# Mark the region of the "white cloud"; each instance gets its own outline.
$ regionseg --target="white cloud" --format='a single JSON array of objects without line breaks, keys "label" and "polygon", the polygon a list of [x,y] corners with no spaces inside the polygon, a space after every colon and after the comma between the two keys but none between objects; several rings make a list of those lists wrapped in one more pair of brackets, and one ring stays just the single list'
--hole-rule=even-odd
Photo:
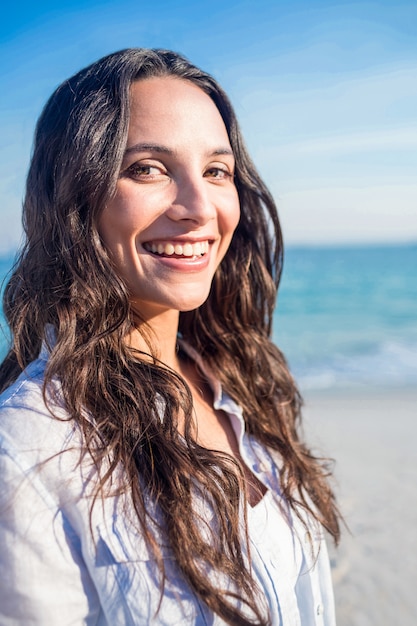
[{"label": "white cloud", "polygon": [[317,243],[399,241],[417,240],[417,65],[411,61],[370,70],[338,74],[318,74],[303,81],[303,76],[272,76],[268,82],[263,75],[254,80],[254,90],[250,92],[251,76],[240,80],[241,107],[239,111],[243,129],[256,164],[277,200],[287,241]]},{"label": "white cloud", "polygon": [[290,243],[339,243],[362,242],[398,242],[417,241],[417,183],[406,185],[382,185],[363,188],[345,187],[333,187],[287,192],[277,199],[285,238]]},{"label": "white cloud", "polygon": [[354,133],[343,135],[324,136],[319,138],[309,139],[305,141],[297,141],[281,145],[273,150],[277,153],[281,153],[285,155],[294,154],[321,154],[328,153],[334,155],[352,152],[364,152],[378,150],[404,150],[417,149],[417,126],[413,127],[374,130],[369,132]]},{"label": "white cloud", "polygon": [[315,78],[315,84],[311,87],[311,79],[304,83],[303,76],[299,76],[297,85],[288,84],[285,77],[271,76],[269,80],[263,78],[262,82],[251,76],[240,84],[236,97],[241,123],[250,148],[256,152],[271,145],[284,146],[295,142],[320,141],[329,137],[343,138],[350,135],[400,132],[411,127],[415,133],[417,125],[417,65],[409,65],[389,67],[374,73],[368,71],[354,74],[338,75],[318,74]]}]

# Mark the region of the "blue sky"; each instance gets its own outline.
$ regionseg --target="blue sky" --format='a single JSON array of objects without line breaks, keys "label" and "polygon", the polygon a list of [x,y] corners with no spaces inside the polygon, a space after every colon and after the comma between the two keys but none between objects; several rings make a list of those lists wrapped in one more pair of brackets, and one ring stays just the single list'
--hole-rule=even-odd
[{"label": "blue sky", "polygon": [[47,97],[62,80],[96,59],[112,51],[130,46],[163,47],[180,51],[216,77],[226,89],[234,102],[250,151],[278,203],[287,243],[399,242],[417,240],[417,1],[335,2],[288,0],[231,1],[222,3],[126,0],[45,2],[27,4],[17,1],[3,10],[0,28],[0,58],[2,82],[0,125],[0,253],[13,250],[20,240],[20,208],[35,122]]}]

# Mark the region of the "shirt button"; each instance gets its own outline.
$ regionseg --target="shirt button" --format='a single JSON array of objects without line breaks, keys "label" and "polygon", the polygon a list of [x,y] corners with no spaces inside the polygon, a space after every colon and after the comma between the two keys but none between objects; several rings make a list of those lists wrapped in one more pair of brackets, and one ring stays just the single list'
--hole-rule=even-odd
[{"label": "shirt button", "polygon": [[266,472],[268,469],[268,467],[266,463],[264,462],[260,462],[259,465],[259,470],[262,472]]},{"label": "shirt button", "polygon": [[324,611],[324,608],[322,604],[318,604],[317,607],[316,611],[317,615],[322,615]]}]

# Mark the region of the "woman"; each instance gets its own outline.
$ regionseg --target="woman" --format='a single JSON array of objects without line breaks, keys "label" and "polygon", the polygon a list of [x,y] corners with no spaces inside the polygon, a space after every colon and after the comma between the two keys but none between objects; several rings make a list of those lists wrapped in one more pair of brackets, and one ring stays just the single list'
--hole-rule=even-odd
[{"label": "woman", "polygon": [[334,624],[330,576],[322,528],[338,539],[338,517],[325,469],[299,439],[300,398],[281,352],[270,342],[271,321],[282,264],[282,240],[275,204],[246,153],[232,106],[214,79],[171,51],[132,49],[110,54],[63,83],[50,98],[38,123],[24,206],[26,241],[4,295],[4,308],[14,341],[1,367],[0,433],[3,485],[0,508],[1,624],[286,624]]}]

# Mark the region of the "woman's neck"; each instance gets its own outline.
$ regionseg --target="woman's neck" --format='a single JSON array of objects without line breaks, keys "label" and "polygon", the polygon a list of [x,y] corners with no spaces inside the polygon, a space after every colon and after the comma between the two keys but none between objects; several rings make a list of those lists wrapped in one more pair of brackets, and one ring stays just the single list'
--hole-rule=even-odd
[{"label": "woman's neck", "polygon": [[155,356],[164,364],[178,373],[180,372],[180,365],[177,346],[177,338],[179,318],[179,312],[170,310],[148,318],[144,321],[142,316],[141,320],[136,322],[135,326],[128,339],[128,344],[133,348],[146,354],[150,352],[149,346],[144,337],[148,337],[152,346],[155,350]]}]

